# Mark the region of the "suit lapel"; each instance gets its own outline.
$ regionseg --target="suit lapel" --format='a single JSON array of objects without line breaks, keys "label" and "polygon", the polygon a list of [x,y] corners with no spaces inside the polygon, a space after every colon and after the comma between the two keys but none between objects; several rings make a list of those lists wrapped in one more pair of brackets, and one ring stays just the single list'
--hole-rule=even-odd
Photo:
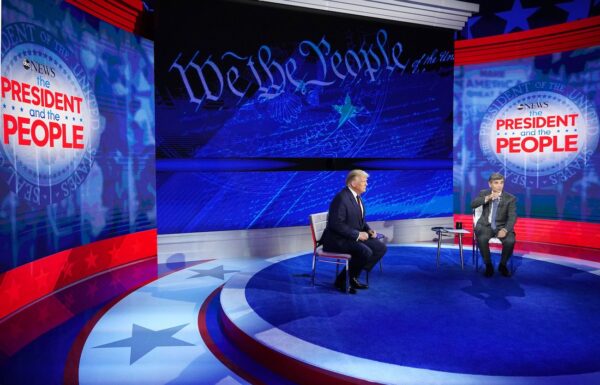
[{"label": "suit lapel", "polygon": [[500,210],[505,208],[507,203],[508,197],[507,193],[503,191],[501,197],[498,207],[499,212]]}]

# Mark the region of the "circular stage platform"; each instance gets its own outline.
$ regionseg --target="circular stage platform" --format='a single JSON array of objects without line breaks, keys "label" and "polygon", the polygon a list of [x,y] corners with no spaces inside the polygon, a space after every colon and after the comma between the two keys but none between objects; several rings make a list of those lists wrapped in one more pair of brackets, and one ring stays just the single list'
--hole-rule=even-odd
[{"label": "circular stage platform", "polygon": [[370,288],[351,295],[340,293],[332,285],[335,273],[333,266],[319,264],[316,287],[310,286],[311,255],[294,256],[271,261],[250,271],[236,274],[225,285],[221,293],[222,320],[226,334],[250,352],[261,356],[264,364],[276,371],[284,367],[293,380],[314,379],[319,376],[328,381],[355,383],[364,382],[402,384],[438,383],[475,384],[600,384],[600,295],[599,263],[545,255],[514,256],[516,271],[514,277],[506,278],[496,273],[492,278],[485,278],[470,265],[460,268],[458,250],[452,247],[442,249],[442,265],[436,270],[435,247],[416,246],[391,246],[383,262],[383,273],[374,268],[370,280]]}]

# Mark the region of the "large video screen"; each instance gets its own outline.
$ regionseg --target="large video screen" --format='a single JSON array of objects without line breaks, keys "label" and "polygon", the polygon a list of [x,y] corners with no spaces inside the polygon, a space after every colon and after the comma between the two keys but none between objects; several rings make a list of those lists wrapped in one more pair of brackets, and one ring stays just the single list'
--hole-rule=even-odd
[{"label": "large video screen", "polygon": [[[344,185],[346,172],[314,171],[280,172],[255,171],[251,172],[183,172],[167,175],[164,181],[159,180],[165,173],[158,173],[158,181],[171,191],[170,201],[178,203],[169,204],[164,201],[158,207],[159,222],[164,233],[211,231],[218,224],[220,230],[239,229],[242,225],[246,228],[264,228],[307,225],[309,214],[326,211],[332,198]],[[412,171],[408,170],[390,171],[375,170],[370,172],[368,189],[364,196],[367,218],[418,218],[451,215],[451,198],[452,182],[448,171],[434,171],[430,170]],[[176,211],[178,215],[174,216],[171,211]],[[189,186],[202,186],[196,189]]]},{"label": "large video screen", "polygon": [[506,190],[516,195],[519,199],[518,210],[520,216],[547,219],[559,219],[600,223],[600,156],[598,152],[599,126],[598,114],[600,103],[600,46],[503,62],[457,67],[455,75],[455,135],[454,182],[455,212],[470,213],[470,201],[479,190],[486,187],[489,174],[495,171],[503,173],[506,178]]},{"label": "large video screen", "polygon": [[[452,127],[453,45],[452,32],[413,25],[403,25],[246,1],[216,1],[182,5],[175,2],[160,3],[156,46],[157,116],[157,181],[158,228],[160,233],[168,233],[306,225],[308,213],[325,210],[336,191],[343,185],[344,172],[369,160],[379,160],[378,166],[366,167],[378,188],[369,192],[369,196],[389,203],[388,209],[370,210],[370,220],[379,220],[452,215],[451,187],[439,177],[442,172],[451,180]],[[428,160],[432,165],[423,172],[415,172]],[[429,203],[445,197],[445,204]]]},{"label": "large video screen", "polygon": [[155,200],[155,165],[153,43],[100,21],[61,1],[29,0],[4,0],[2,4],[2,51],[0,167],[0,272],[57,252],[100,240],[156,227]]}]

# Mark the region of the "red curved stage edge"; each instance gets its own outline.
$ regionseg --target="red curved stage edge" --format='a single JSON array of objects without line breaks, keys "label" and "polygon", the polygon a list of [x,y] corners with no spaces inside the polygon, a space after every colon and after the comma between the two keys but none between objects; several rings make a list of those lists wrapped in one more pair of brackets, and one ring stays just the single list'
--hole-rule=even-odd
[{"label": "red curved stage edge", "polygon": [[509,60],[555,53],[600,45],[600,16],[595,16],[586,19],[525,31],[467,40],[460,40],[455,42],[455,66],[459,66]]},{"label": "red curved stage edge", "polygon": [[223,285],[222,285],[211,293],[205,300],[200,309],[198,317],[198,328],[201,336],[207,347],[215,357],[231,370],[252,384],[262,385],[265,383],[243,369],[232,360],[227,357],[219,348],[210,335],[208,328],[206,319],[209,306],[216,296],[220,295]]},{"label": "red curved stage edge", "polygon": [[77,316],[115,297],[115,293],[129,292],[157,279],[156,260],[153,256],[95,275],[89,279],[85,279],[58,292],[48,296],[21,309],[0,320],[0,365],[3,359],[14,355],[34,341],[48,332]]},{"label": "red curved stage edge", "polygon": [[157,229],[151,229],[95,242],[54,254],[31,262],[0,274],[0,292],[2,296],[0,303],[0,319],[35,301],[85,278],[115,267],[157,255]]},{"label": "red curved stage edge", "polygon": [[[517,235],[517,240],[526,242],[547,243],[589,248],[600,248],[600,224],[583,222],[579,222],[560,220],[552,220],[529,218],[518,218],[514,231]],[[463,227],[467,230],[473,232],[472,215],[468,214],[454,214],[454,221],[463,222]]]},{"label": "red curved stage edge", "polygon": [[355,384],[366,385],[375,383],[325,370],[321,368],[310,365],[276,351],[262,344],[245,333],[241,330],[225,315],[221,308],[220,315],[224,333],[236,347],[254,359],[265,367],[285,378],[289,379],[295,383],[311,385],[316,384]]}]

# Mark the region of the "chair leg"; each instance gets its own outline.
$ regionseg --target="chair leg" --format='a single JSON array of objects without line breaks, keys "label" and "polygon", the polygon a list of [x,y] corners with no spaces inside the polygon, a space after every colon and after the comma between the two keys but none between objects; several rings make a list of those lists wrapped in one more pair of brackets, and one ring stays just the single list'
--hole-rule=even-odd
[{"label": "chair leg", "polygon": [[345,276],[346,290],[346,294],[349,294],[350,290],[350,286],[349,269],[349,262],[350,261],[346,260],[346,272]]},{"label": "chair leg", "polygon": [[472,265],[475,266],[476,262],[476,254],[475,250],[476,244],[475,239],[475,235],[473,232],[472,245]]},{"label": "chair leg", "polygon": [[313,255],[312,272],[312,274],[311,281],[313,287],[315,285],[315,281],[316,265],[317,261],[316,256],[316,254]]},{"label": "chair leg", "polygon": [[474,256],[475,260],[475,271],[478,272],[479,270],[479,261],[480,255],[479,248],[477,243],[475,243],[475,252]]},{"label": "chair leg", "polygon": [[458,235],[459,239],[459,250],[461,265],[461,269],[464,270],[464,262],[463,247],[462,238],[462,234],[460,234]]}]

